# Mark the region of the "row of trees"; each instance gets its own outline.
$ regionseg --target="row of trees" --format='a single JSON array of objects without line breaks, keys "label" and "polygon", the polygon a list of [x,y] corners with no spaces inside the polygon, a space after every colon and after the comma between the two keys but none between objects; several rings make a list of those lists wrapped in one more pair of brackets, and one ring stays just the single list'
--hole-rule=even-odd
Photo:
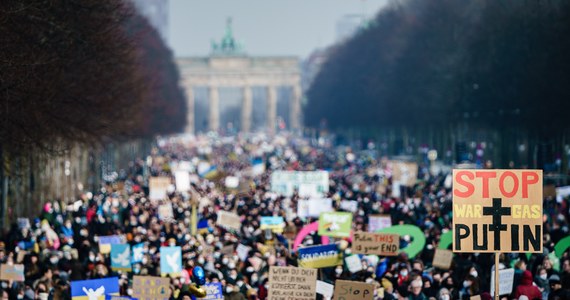
[{"label": "row of trees", "polygon": [[451,0],[404,0],[393,2],[380,12],[370,26],[342,44],[335,47],[308,92],[309,101],[305,108],[306,125],[317,126],[325,119],[331,128],[424,128],[431,127],[442,130],[464,123],[478,130],[498,131],[500,136],[507,136],[515,130],[524,132],[528,140],[535,139],[539,141],[558,139],[570,126],[565,117],[570,108],[570,40],[566,38],[570,32],[570,2],[561,0],[538,1],[502,0],[455,1]]},{"label": "row of trees", "polygon": [[111,139],[135,138],[180,131],[185,127],[186,105],[183,92],[178,85],[179,76],[171,54],[155,31],[144,18],[136,14],[131,4],[127,1],[107,0],[66,1],[48,0],[16,1],[9,0],[0,2],[0,141],[3,152],[18,156],[32,153],[58,151],[78,142],[91,145]]}]

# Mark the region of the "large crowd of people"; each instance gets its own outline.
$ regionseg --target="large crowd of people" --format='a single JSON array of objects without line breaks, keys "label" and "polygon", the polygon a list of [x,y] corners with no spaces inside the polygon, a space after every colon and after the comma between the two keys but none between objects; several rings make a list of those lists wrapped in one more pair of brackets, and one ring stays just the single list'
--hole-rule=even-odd
[{"label": "large crowd of people", "polygon": [[[55,199],[43,205],[41,214],[27,222],[22,218],[4,233],[0,247],[0,263],[25,265],[25,282],[2,281],[0,288],[2,299],[71,299],[70,281],[119,276],[120,295],[133,296],[132,279],[134,275],[160,276],[160,246],[181,246],[183,271],[181,276],[170,278],[171,299],[188,299],[192,297],[184,287],[192,281],[190,274],[195,266],[201,266],[206,272],[207,282],[221,282],[225,299],[268,299],[268,274],[270,266],[298,266],[297,255],[290,237],[259,228],[261,216],[281,216],[287,221],[287,227],[297,231],[318,218],[300,218],[297,214],[298,192],[289,197],[271,191],[270,175],[273,170],[291,170],[302,171],[325,170],[329,173],[329,190],[323,197],[332,199],[336,210],[341,211],[340,200],[356,200],[357,207],[353,214],[353,230],[367,231],[369,215],[390,215],[392,224],[411,224],[420,228],[426,236],[425,248],[414,258],[402,251],[397,257],[360,256],[363,269],[352,274],[345,264],[319,269],[318,279],[331,284],[340,279],[370,283],[376,286],[374,299],[472,299],[475,295],[483,299],[491,299],[490,275],[494,263],[492,254],[455,253],[450,269],[441,269],[432,265],[434,255],[443,234],[451,230],[452,210],[448,168],[430,168],[430,161],[422,157],[413,157],[419,166],[416,185],[406,187],[394,185],[388,159],[379,154],[371,143],[364,151],[286,135],[279,135],[272,138],[257,136],[222,138],[200,136],[192,139],[161,139],[152,153],[133,162],[111,182],[105,182],[98,191],[85,192],[69,203]],[[569,202],[566,198],[546,197],[544,201],[544,254],[505,253],[500,256],[501,267],[515,269],[512,293],[501,297],[505,299],[570,299],[570,251],[554,256],[554,246],[568,234]],[[99,251],[98,236],[121,235],[129,245],[144,243],[142,261],[133,264],[131,272],[111,270],[110,256]],[[173,172],[181,162],[189,162],[195,170],[202,161],[216,167],[215,173],[204,176],[197,171],[191,172],[191,191],[177,191]],[[156,201],[149,198],[149,177],[168,176],[173,180],[166,199]],[[241,217],[241,229],[237,231],[218,226],[216,220],[218,211],[236,212]],[[165,203],[171,203],[173,214],[169,219],[159,218],[158,206]],[[318,245],[321,240],[316,231],[303,240],[302,246]],[[192,206],[196,206],[198,226],[196,234],[192,234]],[[226,187],[224,180],[227,176],[238,177],[238,187]],[[250,247],[246,257],[240,257],[236,251],[239,244]],[[263,172],[254,172],[251,161],[262,161]],[[412,242],[409,236],[401,236],[400,249]],[[351,243],[341,249],[343,255],[351,254]],[[342,238],[332,240],[340,245]]]}]

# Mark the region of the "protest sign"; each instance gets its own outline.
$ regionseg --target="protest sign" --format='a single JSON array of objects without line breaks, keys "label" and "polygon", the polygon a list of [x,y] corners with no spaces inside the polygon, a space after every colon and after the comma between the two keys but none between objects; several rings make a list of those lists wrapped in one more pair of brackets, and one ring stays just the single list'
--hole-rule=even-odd
[{"label": "protest sign", "polygon": [[342,264],[342,257],[340,253],[336,244],[332,244],[330,245],[324,245],[308,247],[299,248],[298,263],[299,267],[310,268],[321,268],[335,266]]},{"label": "protest sign", "polygon": [[172,220],[174,217],[172,206],[172,204],[170,203],[166,203],[158,206],[158,211],[159,219],[163,221],[168,220]]},{"label": "protest sign", "polygon": [[233,189],[237,188],[239,185],[239,178],[235,176],[227,176],[225,179],[225,184],[226,188]]},{"label": "protest sign", "polygon": [[271,174],[271,191],[287,197],[292,196],[295,190],[299,190],[301,184],[309,185],[311,184],[315,185],[315,192],[321,195],[327,193],[329,189],[329,175],[327,171],[276,171]]},{"label": "protest sign", "polygon": [[357,255],[353,255],[345,257],[345,261],[348,269],[351,273],[355,273],[360,271],[363,270],[361,260],[359,256]]},{"label": "protest sign", "polygon": [[24,271],[24,265],[22,264],[1,264],[0,267],[0,280],[15,281],[23,282],[25,280]]},{"label": "protest sign", "polygon": [[203,286],[206,291],[206,296],[199,299],[206,300],[224,300],[223,292],[221,283],[217,282],[218,283],[208,283]]},{"label": "protest sign", "polygon": [[153,177],[149,178],[149,199],[155,201],[162,200],[166,198],[167,198],[167,192],[168,188],[170,185],[170,178],[168,177]]},{"label": "protest sign", "polygon": [[363,254],[367,255],[372,254],[386,256],[397,256],[399,249],[399,235],[395,234],[380,233],[354,232],[352,252],[356,254]]},{"label": "protest sign", "polygon": [[316,297],[316,290],[317,270],[291,267],[280,267],[270,266],[269,271],[269,277],[268,300],[286,300],[290,299],[303,300],[314,300]]},{"label": "protest sign", "polygon": [[176,187],[176,191],[181,192],[187,192],[191,189],[190,184],[190,175],[188,171],[184,171],[180,170],[175,172],[174,172]]},{"label": "protest sign", "polygon": [[173,277],[180,276],[182,269],[181,247],[176,246],[174,247],[160,247],[160,266],[161,276],[169,275]]},{"label": "protest sign", "polygon": [[113,270],[130,271],[131,269],[131,261],[130,244],[111,244],[111,251],[110,255],[111,259],[111,267]]},{"label": "protest sign", "polygon": [[227,245],[221,248],[220,251],[221,254],[229,256],[233,255],[234,249],[234,245],[232,244],[228,245]]},{"label": "protest sign", "polygon": [[305,198],[306,197],[318,197],[322,195],[318,190],[318,188],[316,184],[310,183],[300,183],[298,189],[298,193],[299,197]]},{"label": "protest sign", "polygon": [[119,284],[118,277],[110,277],[108,278],[98,279],[78,281],[71,281],[71,296],[73,300],[96,299],[104,299],[108,296],[112,296],[113,295],[118,296],[120,292],[119,288]]},{"label": "protest sign", "polygon": [[19,230],[20,229],[27,229],[31,227],[29,218],[17,218],[17,222]]},{"label": "protest sign", "polygon": [[343,280],[336,280],[334,290],[334,300],[373,300],[374,294],[374,285],[360,282]]},{"label": "protest sign", "polygon": [[390,215],[370,215],[369,217],[368,228],[368,232],[376,232],[379,230],[390,227],[392,226],[391,219]]},{"label": "protest sign", "polygon": [[246,246],[242,244],[238,244],[237,248],[236,249],[237,254],[241,261],[245,262],[247,260],[250,250],[251,252],[251,247]]},{"label": "protest sign", "polygon": [[250,173],[252,177],[255,177],[260,175],[264,173],[265,171],[265,165],[262,159],[258,158],[257,159],[253,159],[252,162],[251,172]]},{"label": "protest sign", "polygon": [[340,203],[340,209],[354,213],[356,213],[358,210],[358,202],[353,200],[342,200]]},{"label": "protest sign", "polygon": [[118,235],[113,235],[109,236],[99,236],[98,238],[99,252],[103,254],[109,254],[111,250],[111,245],[114,244],[119,244],[124,243],[124,239],[122,236]]},{"label": "protest sign", "polygon": [[435,252],[432,264],[435,268],[436,267],[447,270],[450,268],[452,262],[453,256],[453,252],[449,250],[443,249],[435,249]]},{"label": "protest sign", "polygon": [[285,222],[283,217],[275,216],[271,216],[267,217],[261,217],[260,228],[262,230],[269,229],[273,231],[274,232],[279,233],[283,232],[283,230],[285,226]]},{"label": "protest sign", "polygon": [[132,246],[132,259],[131,263],[133,264],[137,263],[141,263],[144,255],[144,243],[139,243]]},{"label": "protest sign", "polygon": [[330,298],[333,296],[334,290],[334,285],[327,283],[323,281],[317,280],[316,287],[316,291],[317,293],[322,295],[326,298]]},{"label": "protest sign", "polygon": [[133,278],[133,292],[132,297],[141,300],[148,300],[163,299],[165,300],[170,298],[170,279],[166,278],[150,276],[136,276],[136,274]]},{"label": "protest sign", "polygon": [[542,253],[542,188],[542,170],[463,170],[454,169],[453,174],[453,221],[454,227],[453,252],[515,252]]},{"label": "protest sign", "polygon": [[332,201],[332,199],[328,198],[313,198],[306,200],[298,200],[297,212],[298,218],[305,219],[309,217],[319,217],[322,213],[326,212],[330,212],[334,211]]},{"label": "protest sign", "polygon": [[241,228],[241,220],[240,218],[237,214],[225,211],[218,211],[217,216],[217,223],[219,226],[228,228],[239,232]]},{"label": "protest sign", "polygon": [[391,161],[392,175],[393,181],[398,182],[401,186],[405,186],[410,187],[414,186],[416,182],[418,173],[418,167],[417,163],[398,161]]},{"label": "protest sign", "polygon": [[331,212],[327,213],[321,213],[319,220],[318,234],[322,236],[339,237],[349,237],[351,229],[352,223],[352,214],[345,212]]},{"label": "protest sign", "polygon": [[[513,287],[514,278],[515,270],[512,268],[508,269],[503,269],[499,270],[499,295],[507,295],[512,293]],[[494,296],[495,286],[495,272],[496,271],[492,270],[491,277],[491,290],[490,292],[492,296]]]}]

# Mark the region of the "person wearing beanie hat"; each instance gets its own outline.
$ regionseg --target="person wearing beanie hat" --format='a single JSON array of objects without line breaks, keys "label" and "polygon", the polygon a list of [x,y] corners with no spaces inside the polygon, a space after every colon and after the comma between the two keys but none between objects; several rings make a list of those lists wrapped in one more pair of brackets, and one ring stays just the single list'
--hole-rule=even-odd
[{"label": "person wearing beanie hat", "polygon": [[533,286],[532,273],[528,270],[524,270],[520,280],[520,284],[516,287],[514,295],[514,299],[519,299],[522,295],[526,296],[530,299],[542,299],[542,294],[538,288],[534,284]]},{"label": "person wearing beanie hat", "polygon": [[550,288],[551,286],[551,291],[548,296],[548,300],[561,300],[570,299],[570,293],[569,291],[562,288],[560,277],[556,274],[554,274],[550,276],[549,280]]}]

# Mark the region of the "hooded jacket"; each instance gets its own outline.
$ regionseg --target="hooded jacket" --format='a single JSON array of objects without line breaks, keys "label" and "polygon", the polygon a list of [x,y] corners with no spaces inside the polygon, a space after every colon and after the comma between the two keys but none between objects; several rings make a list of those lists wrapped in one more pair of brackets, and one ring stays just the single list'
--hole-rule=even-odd
[{"label": "hooded jacket", "polygon": [[533,285],[532,276],[531,271],[525,270],[522,275],[520,283],[516,288],[514,296],[515,299],[519,299],[520,296],[523,295],[527,296],[529,300],[542,299],[542,294],[537,287]]}]

